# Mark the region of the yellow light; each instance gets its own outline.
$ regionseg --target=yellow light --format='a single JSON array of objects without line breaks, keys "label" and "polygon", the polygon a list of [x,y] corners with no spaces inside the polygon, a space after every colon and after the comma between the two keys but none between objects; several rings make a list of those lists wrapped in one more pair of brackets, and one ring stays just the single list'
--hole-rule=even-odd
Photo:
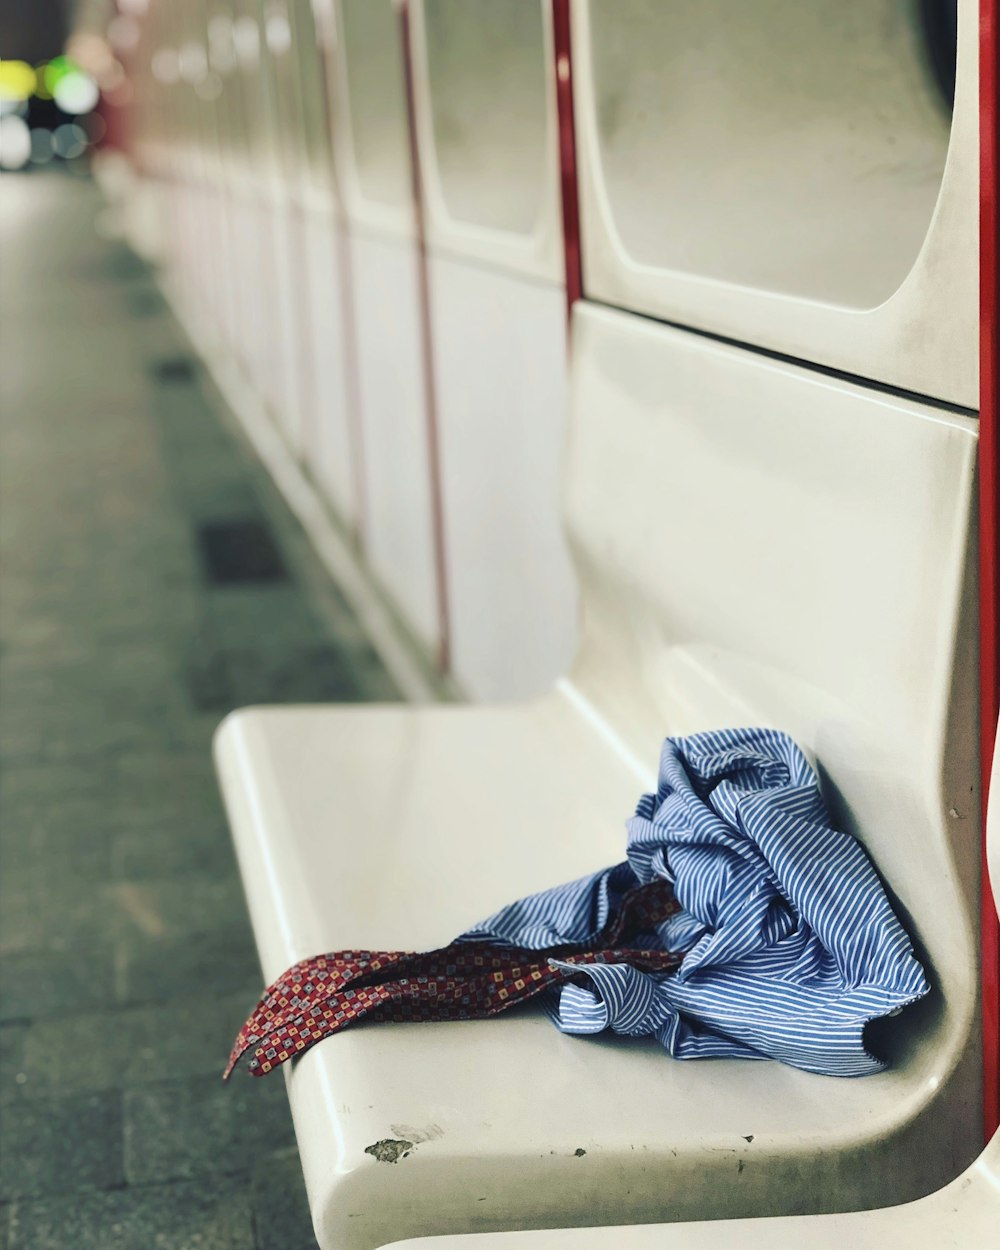
[{"label": "yellow light", "polygon": [[47,85],[45,80],[45,76],[48,62],[40,62],[35,68],[36,83],[34,89],[35,96],[41,100],[52,100],[52,94]]},{"label": "yellow light", "polygon": [[2,60],[0,64],[0,100],[17,102],[28,99],[34,92],[36,84],[35,70],[26,62],[15,60]]}]

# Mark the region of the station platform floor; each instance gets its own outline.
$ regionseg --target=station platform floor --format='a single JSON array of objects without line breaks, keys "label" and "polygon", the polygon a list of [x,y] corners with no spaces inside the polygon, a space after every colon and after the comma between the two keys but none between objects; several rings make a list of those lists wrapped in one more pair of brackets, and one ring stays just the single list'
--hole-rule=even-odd
[{"label": "station platform floor", "polygon": [[314,1245],[282,1081],[220,1080],[231,1039],[260,992],[260,973],[210,758],[211,731],[229,709],[247,703],[395,698],[395,689],[353,616],[244,446],[221,417],[213,392],[145,265],[105,229],[106,209],[93,183],[70,174],[3,175],[0,191],[0,958],[0,1250],[306,1250]]}]

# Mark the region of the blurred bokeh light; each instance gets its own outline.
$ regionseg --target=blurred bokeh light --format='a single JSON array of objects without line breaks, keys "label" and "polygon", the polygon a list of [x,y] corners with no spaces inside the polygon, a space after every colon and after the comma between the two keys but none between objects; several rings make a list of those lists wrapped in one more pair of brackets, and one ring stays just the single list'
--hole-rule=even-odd
[{"label": "blurred bokeh light", "polygon": [[107,126],[98,112],[103,92],[112,93],[121,87],[126,74],[106,41],[90,36],[83,40],[73,40],[100,74],[100,79],[77,58],[62,54],[34,65],[22,59],[0,59],[0,169],[11,172],[49,165],[54,160],[77,162],[103,137]]}]

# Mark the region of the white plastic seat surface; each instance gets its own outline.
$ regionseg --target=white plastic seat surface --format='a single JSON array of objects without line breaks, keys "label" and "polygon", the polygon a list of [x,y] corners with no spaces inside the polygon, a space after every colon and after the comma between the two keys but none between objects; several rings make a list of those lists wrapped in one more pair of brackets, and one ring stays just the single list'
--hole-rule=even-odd
[{"label": "white plastic seat surface", "polygon": [[[606,1228],[551,1230],[514,1234],[491,1234],[415,1240],[401,1244],[412,1250],[546,1250],[800,1250],[841,1250],[845,1245],[857,1250],[881,1250],[898,1246],[913,1250],[994,1250],[1000,1229],[1000,1130],[972,1166],[944,1188],[916,1202],[869,1211],[830,1215],[665,1225],[637,1225]],[[994,753],[987,834],[991,882],[995,901],[1000,901],[1000,749]]]},{"label": "white plastic seat surface", "polygon": [[[912,1082],[900,1068],[864,1081],[834,1082],[770,1063],[674,1064],[653,1044],[567,1038],[534,1011],[493,1021],[355,1029],[310,1051],[288,1073],[288,1090],[318,1237],[323,1248],[375,1246],[409,1233],[558,1225],[627,1209],[635,1220],[780,1209],[805,1156],[842,1149],[840,1193],[864,1188],[864,1138],[891,1132],[895,1104],[913,1099]],[[267,980],[306,955],[337,948],[424,949],[440,945],[506,900],[620,858],[622,820],[649,779],[640,778],[566,698],[558,695],[539,704],[495,709],[286,709],[236,714],[219,739],[220,771]],[[413,1142],[412,1155],[391,1168],[364,1152],[386,1138]]]},{"label": "white plastic seat surface", "polygon": [[1000,1136],[996,1136],[973,1166],[945,1188],[925,1198],[900,1206],[844,1214],[660,1225],[637,1225],[607,1228],[551,1230],[511,1234],[489,1234],[421,1239],[397,1243],[399,1250],[517,1250],[844,1250],[896,1250],[995,1250],[1000,1228]]},{"label": "white plastic seat surface", "polygon": [[[889,1071],[860,1081],[833,1080],[762,1062],[673,1063],[653,1043],[564,1037],[533,1010],[488,1022],[360,1028],[320,1044],[293,1065],[287,1082],[317,1234],[324,1250],[374,1246],[409,1236],[501,1229],[641,1222],[861,1208],[935,1190],[976,1156],[979,1118],[975,601],[967,590],[975,424],[604,309],[577,307],[567,517],[585,602],[584,641],[572,679],[538,702],[500,707],[259,709],[234,713],[217,736],[217,760],[266,978],[306,955],[347,946],[429,947],[444,942],[504,901],[621,859],[624,820],[652,778],[662,735],[733,723],[779,723],[818,757],[836,819],[867,842],[929,964],[935,995],[894,1023]],[[390,1166],[365,1151],[386,1138],[413,1143],[407,1157]]]}]

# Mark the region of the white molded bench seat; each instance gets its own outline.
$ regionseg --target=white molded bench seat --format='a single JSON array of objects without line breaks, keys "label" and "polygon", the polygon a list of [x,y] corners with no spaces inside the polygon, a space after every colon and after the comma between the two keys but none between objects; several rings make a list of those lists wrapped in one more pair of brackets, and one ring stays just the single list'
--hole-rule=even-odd
[{"label": "white molded bench seat", "polygon": [[868,1211],[816,1216],[791,1216],[768,1219],[543,1231],[512,1234],[486,1234],[412,1240],[397,1244],[396,1250],[843,1250],[844,1246],[857,1250],[995,1250],[1000,1228],[1000,1135],[996,1136],[973,1166],[946,1187],[925,1198],[904,1205]]},{"label": "white molded bench seat", "polygon": [[[538,702],[492,707],[258,709],[233,713],[217,736],[217,761],[266,978],[308,955],[345,946],[428,947],[444,942],[505,901],[621,859],[625,821],[639,792],[652,782],[662,735],[728,724],[777,723],[817,756],[837,821],[865,839],[924,955],[936,992],[894,1024],[889,1071],[857,1081],[818,1077],[766,1062],[672,1062],[653,1042],[564,1037],[532,1009],[488,1022],[362,1027],[327,1040],[287,1067],[288,1087],[318,1239],[325,1250],[366,1247],[424,1234],[839,1210],[906,1200],[937,1188],[975,1157],[979,1122],[977,747],[970,518],[975,457],[975,423],[607,310],[579,306],[575,316],[574,393],[567,515],[585,602],[583,647],[572,677]],[[393,1165],[365,1152],[386,1139],[413,1143]]]},{"label": "white molded bench seat", "polygon": [[378,949],[428,949],[444,943],[513,897],[623,858],[623,820],[655,773],[655,749],[646,775],[637,776],[624,760],[610,760],[606,743],[563,696],[532,704],[470,709],[462,706],[250,709],[231,714],[220,731],[217,746],[220,775],[232,823],[241,833],[237,844],[265,975],[270,980],[300,958],[339,946]]},{"label": "white molded bench seat", "polygon": [[[775,1063],[675,1063],[654,1043],[565,1037],[534,1010],[489,1021],[357,1028],[313,1049],[290,1067],[288,1088],[319,1238],[323,1247],[377,1246],[409,1230],[444,1232],[493,1227],[536,1227],[596,1217],[603,1208],[642,1222],[675,1214],[781,1209],[804,1158],[821,1150],[843,1152],[829,1205],[848,1203],[867,1190],[867,1139],[894,1131],[897,1102],[913,1097],[912,1078],[899,1067],[878,1077],[847,1081],[812,1076]],[[652,784],[615,753],[565,694],[536,703],[498,708],[289,708],[240,711],[229,718],[218,737],[219,768],[267,980],[304,956],[338,948],[423,949],[438,947],[509,899],[622,858],[623,822],[639,792]],[[392,1169],[368,1156],[365,1149],[387,1139],[412,1141],[413,1154]]]},{"label": "white molded bench seat", "polygon": [[[1000,1229],[1000,1129],[968,1171],[937,1192],[911,1203],[868,1211],[816,1216],[789,1216],[767,1219],[604,1228],[548,1230],[534,1233],[486,1234],[415,1240],[398,1244],[408,1250],[734,1250],[843,1250],[884,1250],[900,1246],[912,1250],[995,1250]],[[991,880],[995,900],[1000,901],[1000,754],[997,750],[993,761],[988,838]]]}]

